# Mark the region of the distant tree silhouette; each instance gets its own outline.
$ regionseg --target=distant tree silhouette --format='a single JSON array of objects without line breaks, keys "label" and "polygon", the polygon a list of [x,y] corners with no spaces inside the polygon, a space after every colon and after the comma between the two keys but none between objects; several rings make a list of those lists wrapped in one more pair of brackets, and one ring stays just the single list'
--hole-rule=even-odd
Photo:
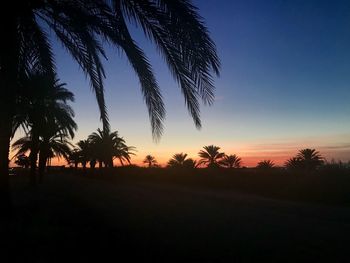
[{"label": "distant tree silhouette", "polygon": [[[77,152],[78,163],[81,163],[84,171],[86,168],[86,164],[91,160],[92,150],[93,152],[91,142],[88,140],[81,140],[76,143],[77,147],[75,150],[76,154]],[[74,158],[74,155],[73,156]]]},{"label": "distant tree silhouette", "polygon": [[257,168],[262,169],[270,169],[274,167],[275,167],[275,165],[273,161],[269,160],[264,160],[259,162],[258,161]]},{"label": "distant tree silhouette", "polygon": [[324,163],[324,159],[320,154],[319,152],[314,149],[311,149],[308,148],[300,150],[296,157],[300,159],[302,163],[306,170],[311,170],[316,169],[316,168]]},{"label": "distant tree silhouette", "polygon": [[75,166],[76,170],[78,166],[80,162],[81,162],[79,149],[75,148],[70,152],[70,154],[68,159],[68,163],[70,164],[74,164],[74,168]]},{"label": "distant tree silhouette", "polygon": [[157,167],[158,165],[158,164],[154,156],[150,155],[146,155],[145,160],[144,158],[143,163],[147,164],[149,168],[150,167]]},{"label": "distant tree silhouette", "polygon": [[158,85],[148,60],[131,36],[127,26],[127,21],[137,25],[143,30],[146,36],[158,47],[176,80],[182,89],[188,109],[197,127],[201,126],[199,115],[199,98],[210,105],[214,100],[212,74],[219,74],[219,61],[214,43],[210,38],[207,30],[195,7],[188,1],[177,0],[123,1],[114,0],[110,1],[102,0],[70,1],[45,1],[29,0],[19,5],[12,3],[6,7],[6,14],[0,16],[0,30],[2,36],[6,36],[0,43],[0,84],[3,94],[8,95],[0,97],[0,181],[0,193],[8,193],[8,162],[10,138],[13,133],[12,120],[14,113],[13,107],[18,96],[22,90],[18,80],[19,72],[24,73],[35,64],[46,75],[51,75],[55,72],[54,59],[49,37],[46,32],[46,28],[50,29],[56,36],[89,78],[97,99],[104,129],[109,129],[107,113],[104,98],[103,79],[105,74],[101,58],[106,56],[103,47],[103,43],[108,43],[124,51],[134,70],[139,77],[142,91],[149,113],[154,137],[158,138],[162,132],[162,123],[165,113],[163,102]]},{"label": "distant tree silhouette", "polygon": [[285,164],[285,166],[287,169],[291,169],[294,170],[303,168],[303,161],[298,157],[293,157],[289,159],[288,159]]},{"label": "distant tree silhouette", "polygon": [[176,153],[178,154],[174,154],[172,158],[168,161],[167,166],[167,167],[172,168],[188,168],[188,169],[192,168],[196,168],[197,164],[193,159],[189,158],[187,158],[187,154],[181,153]]},{"label": "distant tree silhouette", "polygon": [[133,151],[135,151],[135,147],[131,146],[127,146],[124,139],[118,135],[118,131],[111,132],[108,130],[104,130],[98,129],[97,132],[93,132],[88,139],[91,144],[100,163],[100,165],[102,161],[106,167],[113,167],[113,159],[117,158],[123,166],[123,161],[130,163],[131,155],[134,155]]},{"label": "distant tree silhouette", "polygon": [[222,160],[220,160],[219,164],[227,168],[240,168],[241,166],[242,161],[241,158],[234,154],[235,155],[225,155]]},{"label": "distant tree silhouette", "polygon": [[170,167],[174,168],[178,168],[182,167],[187,157],[187,154],[181,153],[176,153],[178,154],[174,154],[172,158],[168,161],[167,166]]},{"label": "distant tree silhouette", "polygon": [[26,169],[30,166],[30,162],[29,157],[24,154],[18,154],[20,155],[16,156],[15,164],[19,166],[21,166]]},{"label": "distant tree silhouette", "polygon": [[207,167],[211,168],[215,167],[219,167],[219,163],[221,160],[225,155],[225,153],[221,152],[219,152],[220,148],[220,147],[212,145],[208,145],[210,146],[203,146],[204,150],[201,150],[198,154],[201,158],[198,163],[200,165],[204,164],[208,166]]},{"label": "distant tree silhouette", "polygon": [[186,159],[183,163],[183,167],[187,169],[192,169],[197,168],[198,164],[196,161],[191,158]]},{"label": "distant tree silhouette", "polygon": [[323,164],[324,164],[324,159],[319,152],[314,149],[311,149],[307,148],[305,149],[299,150],[298,154],[290,159],[285,163],[286,168],[291,169],[296,169],[301,170],[310,171],[314,170]]}]

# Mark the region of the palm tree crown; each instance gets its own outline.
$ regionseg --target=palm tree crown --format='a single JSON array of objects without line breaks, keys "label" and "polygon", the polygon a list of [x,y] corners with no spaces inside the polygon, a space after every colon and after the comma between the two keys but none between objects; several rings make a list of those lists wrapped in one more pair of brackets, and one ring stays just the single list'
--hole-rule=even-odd
[{"label": "palm tree crown", "polygon": [[191,158],[187,158],[188,155],[183,153],[176,153],[178,154],[174,154],[172,158],[168,161],[167,166],[169,168],[182,168],[189,169],[196,168],[197,166],[197,162]]},{"label": "palm tree crown", "polygon": [[[108,120],[104,96],[103,81],[105,74],[102,59],[107,57],[104,51],[104,43],[111,44],[124,52],[140,81],[142,91],[150,117],[153,135],[157,138],[162,133],[162,124],[165,114],[164,107],[158,84],[154,76],[153,71],[146,56],[133,39],[126,24],[136,25],[144,31],[146,37],[155,44],[168,65],[184,96],[187,107],[197,127],[201,126],[199,115],[199,98],[206,104],[211,104],[214,100],[212,73],[218,75],[220,64],[215,45],[211,39],[202,19],[198,14],[198,9],[187,0],[151,0],[143,1],[139,0],[129,1],[114,0],[58,1],[29,0],[18,9],[18,5],[8,12],[6,32],[7,40],[3,45],[0,52],[1,62],[0,69],[4,71],[21,69],[24,73],[34,65],[42,72],[46,74],[52,74],[55,70],[54,56],[51,46],[50,39],[44,29],[46,27],[51,29],[65,48],[89,78],[98,102],[104,129],[109,129]],[[7,52],[10,46],[14,52]]]},{"label": "palm tree crown", "polygon": [[241,166],[242,161],[241,158],[234,154],[235,155],[225,155],[221,161],[220,160],[220,164],[224,166],[224,167],[231,168],[240,168]]},{"label": "palm tree crown", "polygon": [[135,151],[135,147],[131,146],[127,146],[125,140],[121,137],[119,137],[118,131],[111,132],[108,130],[104,130],[98,129],[97,132],[93,132],[88,138],[89,142],[91,143],[97,157],[101,161],[106,165],[104,166],[113,167],[113,158],[117,158],[123,166],[123,160],[130,164],[131,156],[129,156],[134,154],[133,151]]},{"label": "palm tree crown", "polygon": [[263,160],[259,162],[258,161],[257,168],[262,169],[270,169],[274,167],[275,167],[275,165],[273,161],[269,160]]},{"label": "palm tree crown", "polygon": [[319,152],[314,149],[311,149],[307,148],[305,149],[299,150],[298,154],[294,157],[290,159],[286,162],[286,166],[287,168],[298,169],[313,170],[315,169],[324,163],[324,159]]},{"label": "palm tree crown", "polygon": [[143,161],[143,163],[147,164],[149,168],[150,167],[154,167],[157,166],[158,163],[157,162],[154,156],[150,155],[147,155]]},{"label": "palm tree crown", "polygon": [[220,159],[224,157],[226,153],[220,152],[219,153],[220,147],[212,145],[208,145],[210,146],[203,146],[204,150],[201,150],[198,154],[201,158],[199,161],[199,165],[204,164],[205,164],[209,167],[215,167],[219,166],[219,163]]}]

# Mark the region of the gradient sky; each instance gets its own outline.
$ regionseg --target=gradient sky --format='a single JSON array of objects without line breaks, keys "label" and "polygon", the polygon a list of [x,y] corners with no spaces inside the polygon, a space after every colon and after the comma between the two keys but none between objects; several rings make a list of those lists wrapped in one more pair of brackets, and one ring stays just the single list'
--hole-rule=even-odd
[{"label": "gradient sky", "polygon": [[[243,165],[255,166],[257,161],[264,159],[271,159],[280,164],[303,148],[316,148],[328,159],[350,160],[350,1],[262,0],[196,0],[195,4],[204,18],[217,47],[222,64],[221,76],[215,80],[216,90],[216,100],[212,107],[202,107],[202,130],[196,129],[185,107],[183,98],[177,84],[172,78],[165,64],[153,45],[144,38],[140,30],[130,27],[134,37],[147,54],[152,64],[163,94],[167,112],[164,134],[159,143],[153,143],[146,107],[143,101],[138,80],[124,55],[107,47],[109,61],[105,63],[107,78],[105,82],[106,98],[112,130],[117,130],[127,143],[137,147],[137,156],[133,158],[133,163],[140,163],[147,153],[154,155],[160,163],[166,162],[174,153],[185,152],[197,160],[197,152],[205,145],[215,144],[228,154],[237,154],[243,158]],[[76,115],[76,121],[79,127],[74,142],[84,138],[101,126],[96,100],[83,73],[62,48],[59,43],[55,43],[56,62],[60,78],[75,95],[76,101],[73,105]],[[16,137],[24,134],[20,132]]]}]

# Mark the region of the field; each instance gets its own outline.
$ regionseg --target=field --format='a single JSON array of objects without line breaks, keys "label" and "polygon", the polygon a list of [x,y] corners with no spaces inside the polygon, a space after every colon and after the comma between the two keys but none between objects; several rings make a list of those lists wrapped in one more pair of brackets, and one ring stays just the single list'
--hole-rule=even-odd
[{"label": "field", "polygon": [[72,170],[52,171],[47,175],[44,182],[35,189],[29,188],[27,176],[19,174],[13,175],[11,181],[15,211],[13,220],[6,225],[2,223],[1,233],[4,252],[2,257],[24,262],[59,262],[63,260],[98,261],[109,258],[113,261],[149,260],[164,262],[290,262],[301,261],[348,262],[350,238],[350,177],[345,174],[290,174],[283,170],[261,171],[251,169],[229,170],[211,170],[199,169],[190,171],[162,169],[119,168],[111,170],[78,172]]}]

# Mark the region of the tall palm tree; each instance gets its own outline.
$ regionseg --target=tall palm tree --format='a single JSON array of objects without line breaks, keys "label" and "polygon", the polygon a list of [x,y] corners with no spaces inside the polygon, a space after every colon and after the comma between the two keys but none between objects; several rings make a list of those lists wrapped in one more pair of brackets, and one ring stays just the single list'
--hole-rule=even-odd
[{"label": "tall palm tree", "polygon": [[221,165],[228,168],[240,168],[241,166],[242,161],[240,157],[239,157],[235,154],[233,155],[225,155],[221,161],[220,162]]},{"label": "tall palm tree", "polygon": [[299,150],[298,154],[297,154],[296,158],[299,158],[303,165],[306,170],[312,170],[316,168],[324,163],[324,159],[320,153],[314,149],[311,149],[307,148],[305,149]]},{"label": "tall palm tree", "polygon": [[158,164],[154,156],[150,155],[146,155],[145,160],[144,158],[143,163],[147,164],[149,168],[150,167],[156,167]]},{"label": "tall palm tree", "polygon": [[18,102],[17,113],[14,118],[13,125],[15,127],[22,125],[25,129],[27,134],[30,134],[31,138],[31,145],[29,158],[31,164],[30,177],[32,185],[35,185],[36,179],[36,171],[39,149],[40,137],[46,138],[47,142],[56,132],[68,134],[73,138],[77,126],[73,119],[74,113],[72,109],[67,103],[69,101],[74,101],[74,95],[66,89],[64,83],[60,83],[58,79],[52,78],[50,76],[46,76],[39,72],[35,71],[29,74],[25,80],[22,80],[22,84],[26,87],[26,91],[22,93],[22,95],[17,98]]},{"label": "tall palm tree", "polygon": [[263,169],[270,169],[274,167],[275,167],[275,165],[273,161],[271,160],[263,160],[259,162],[258,163],[256,168]]},{"label": "tall palm tree", "polygon": [[165,112],[161,94],[148,59],[130,35],[127,24],[129,22],[142,28],[146,36],[155,44],[167,63],[184,96],[187,107],[197,127],[201,126],[198,101],[202,99],[204,103],[211,104],[214,98],[212,74],[219,74],[220,65],[215,45],[210,38],[202,19],[198,14],[197,8],[188,0],[128,0],[111,0],[59,1],[29,0],[19,4],[14,2],[3,4],[0,15],[0,34],[7,37],[0,42],[0,83],[3,93],[8,95],[0,98],[0,187],[8,193],[8,162],[10,138],[13,133],[12,120],[15,113],[13,107],[18,96],[22,90],[19,80],[19,72],[25,72],[34,65],[38,66],[43,73],[50,75],[55,72],[54,57],[51,46],[50,40],[44,28],[50,28],[56,35],[59,40],[88,77],[97,99],[104,128],[109,129],[106,107],[104,99],[103,81],[105,74],[101,58],[106,57],[103,44],[107,43],[111,44],[124,52],[140,80],[141,88],[150,116],[153,136],[158,139],[162,131]]},{"label": "tall palm tree", "polygon": [[219,152],[220,148],[220,147],[212,145],[208,145],[210,146],[203,146],[204,150],[201,150],[198,154],[201,158],[199,161],[199,165],[204,164],[208,166],[206,167],[219,167],[219,163],[221,159],[225,156],[225,153],[221,152]]}]

